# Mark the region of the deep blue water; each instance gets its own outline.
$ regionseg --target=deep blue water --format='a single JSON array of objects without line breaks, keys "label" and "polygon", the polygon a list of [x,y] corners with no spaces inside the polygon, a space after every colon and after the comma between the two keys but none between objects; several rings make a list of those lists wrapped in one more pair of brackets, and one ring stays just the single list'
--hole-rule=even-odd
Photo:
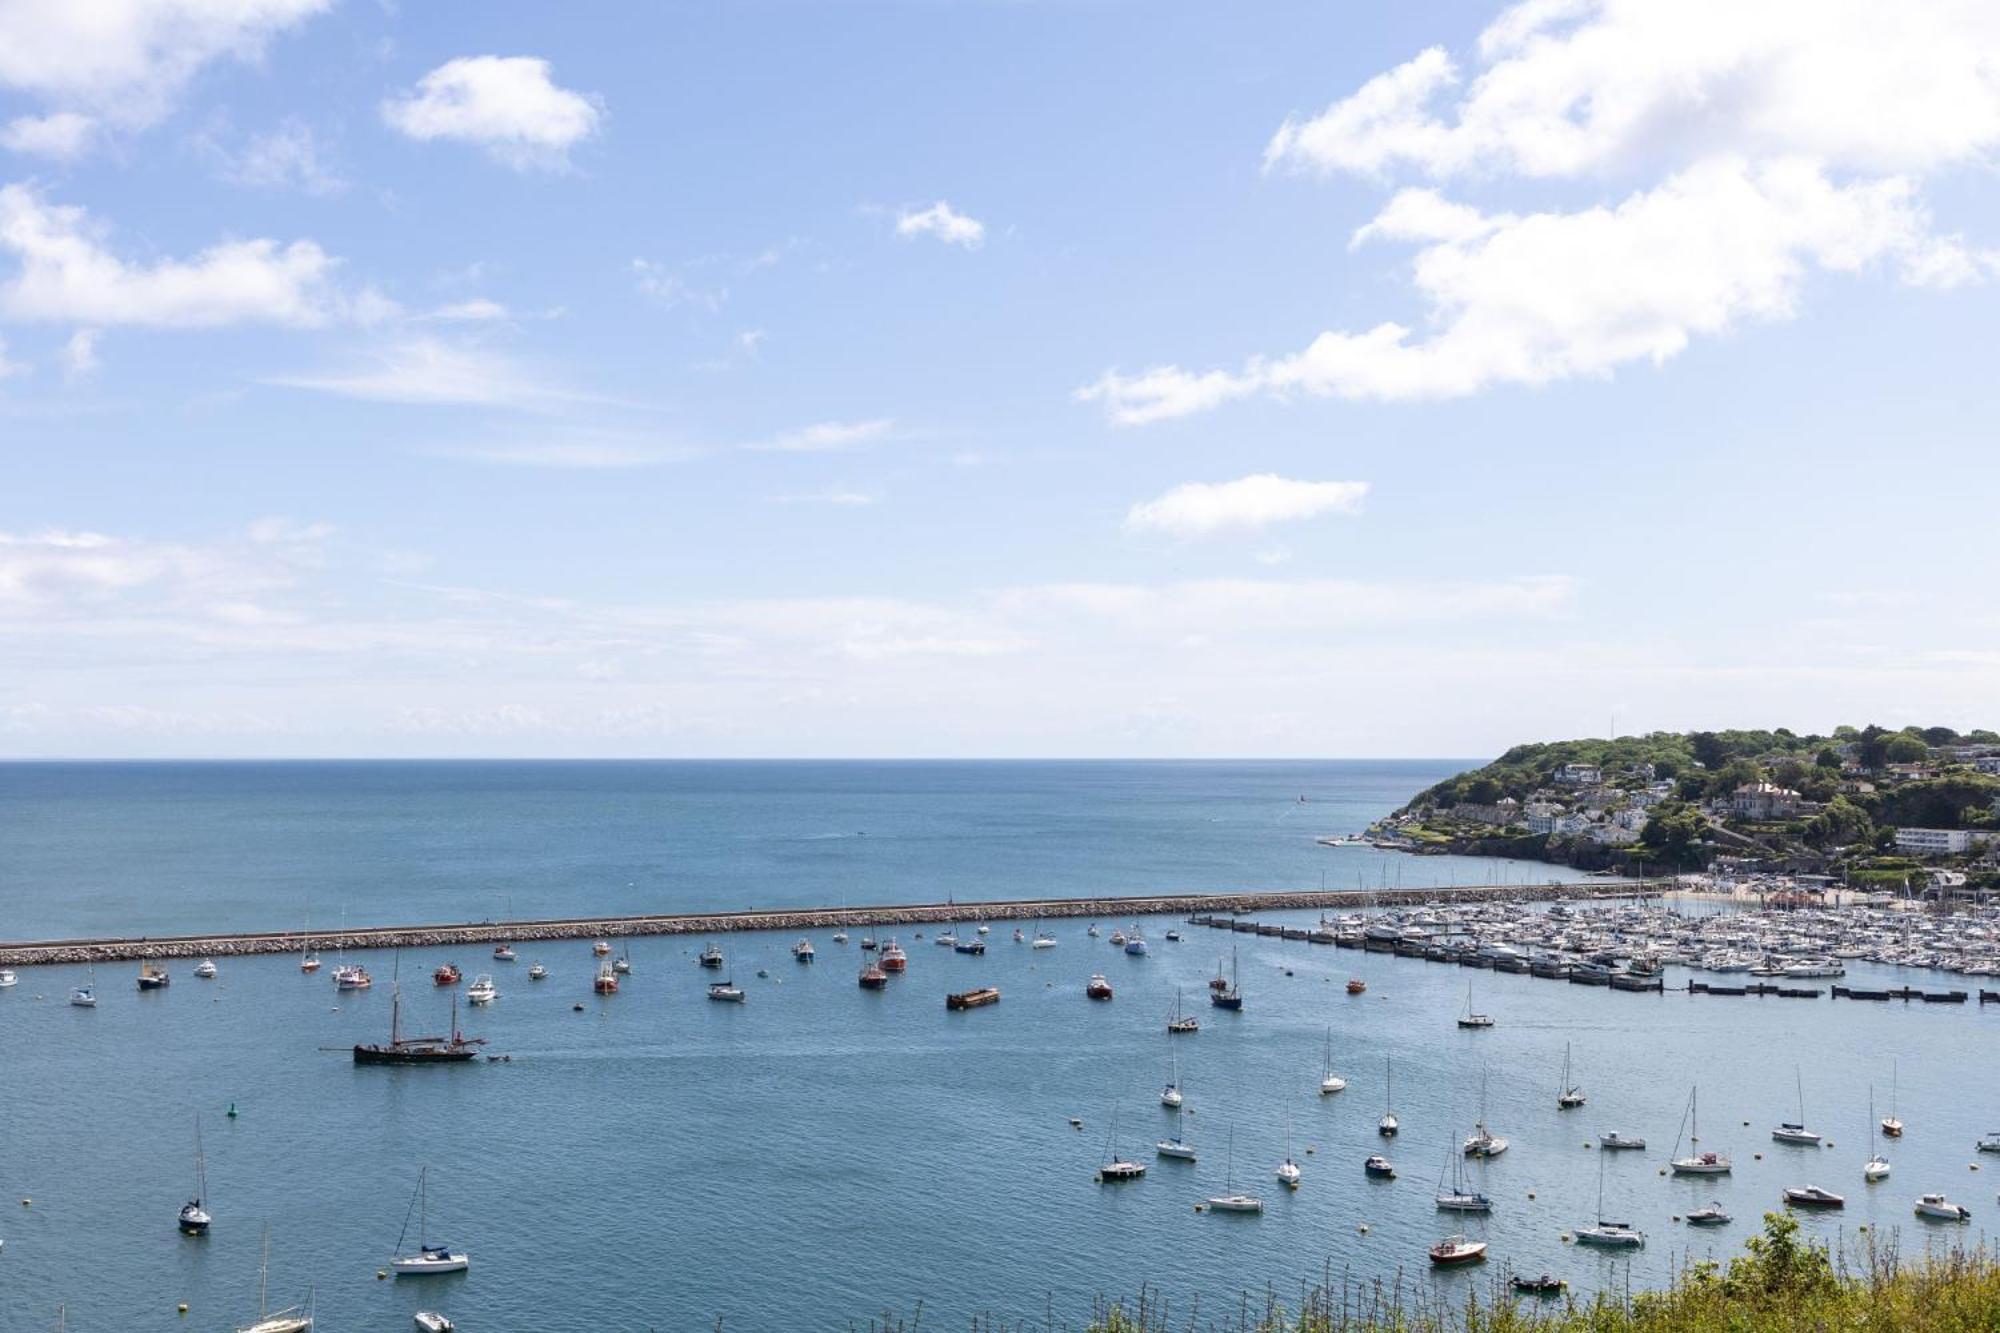
[{"label": "deep blue water", "polygon": [[[413,1309],[445,1308],[466,1331],[849,1328],[884,1314],[962,1329],[972,1315],[1080,1326],[1093,1299],[1153,1284],[1184,1314],[1330,1273],[1432,1282],[1422,1250],[1448,1228],[1431,1204],[1439,1170],[1481,1103],[1514,1148],[1481,1172],[1500,1206],[1483,1225],[1497,1259],[1564,1274],[1580,1287],[1660,1281],[1678,1259],[1733,1250],[1787,1184],[1817,1181],[1849,1195],[1848,1212],[1806,1221],[1830,1239],[1866,1222],[1921,1246],[1910,1199],[1937,1187],[1991,1217],[1993,1191],[1966,1169],[1994,1098],[1984,1050],[2000,1017],[1967,1009],[1640,996],[1196,929],[1136,960],[1060,921],[1058,949],[1034,953],[997,926],[981,959],[905,937],[911,972],[882,994],[857,989],[857,951],[817,932],[818,964],[795,965],[786,935],[724,939],[746,1005],[707,1003],[695,940],[639,940],[622,994],[593,997],[585,943],[526,949],[514,966],[455,951],[467,974],[495,971],[503,998],[464,1022],[514,1061],[432,1071],[356,1069],[338,1048],[383,1034],[398,966],[412,1027],[442,1028],[448,1003],[426,980],[443,952],[369,958],[377,988],[345,998],[285,957],[227,961],[213,983],[178,963],[168,992],[137,994],[129,968],[100,969],[98,1010],[62,1003],[79,969],[30,970],[0,998],[0,1198],[34,1200],[0,1214],[0,1330],[47,1328],[64,1302],[72,1329],[229,1329],[255,1313],[259,1234],[270,1223],[274,1304],[315,1285],[322,1331],[407,1329]],[[295,923],[304,906],[365,921],[574,911],[1194,888],[1382,879],[1382,857],[1313,846],[1312,834],[1353,828],[1431,780],[1444,765],[539,765],[23,766],[0,770],[1,935]],[[1175,1056],[1193,1113],[1179,1118],[1202,1155],[1121,1187],[1092,1183],[1115,1110],[1125,1151],[1139,1155],[1174,1122],[1156,1100]],[[423,1165],[431,1169],[432,1233],[473,1253],[466,1277],[378,1282]],[[1596,1212],[1598,1155],[1582,1142],[1612,1128],[1647,1136],[1653,1150],[1608,1161],[1605,1206],[1652,1237],[1634,1257],[1579,1252],[1560,1237]],[[1704,1140],[1735,1155],[1736,1175],[1707,1185],[1658,1176],[1694,1080],[1701,1080]],[[1908,1132],[1888,1183],[1861,1185],[1869,1086],[1885,1104],[1893,1058]],[[202,1115],[215,1233],[200,1241],[175,1234]],[[1385,1057],[1394,1059],[1399,1181],[1364,1180],[1360,1160],[1377,1149]],[[1772,1145],[1767,1128],[1794,1109],[1793,1065],[1803,1065],[1808,1117],[1837,1146],[1812,1151]],[[1235,1181],[1269,1200],[1261,1219],[1200,1215],[1192,1204],[1223,1187],[1231,1138]],[[1229,943],[1239,945],[1245,1012],[1210,1013],[1202,987]],[[1671,1217],[1716,1196],[1738,1215],[1721,1233],[1687,1233]],[[1552,1105],[1565,1040],[1592,1102],[1565,1114]],[[997,1007],[948,1015],[942,996],[987,981],[1005,993]],[[1469,978],[1499,1027],[1469,1034],[1453,1025]],[[1489,867],[1407,858],[1385,872],[1479,879]],[[1293,1196],[1272,1181],[1288,1127],[1307,1176]],[[1205,1022],[1192,1038],[1162,1031],[1178,991]],[[1316,1093],[1327,1027],[1348,1092]],[[1446,1299],[1493,1280],[1495,1267],[1441,1279]],[[1108,1005],[1081,996],[1093,970],[1118,987]]]}]

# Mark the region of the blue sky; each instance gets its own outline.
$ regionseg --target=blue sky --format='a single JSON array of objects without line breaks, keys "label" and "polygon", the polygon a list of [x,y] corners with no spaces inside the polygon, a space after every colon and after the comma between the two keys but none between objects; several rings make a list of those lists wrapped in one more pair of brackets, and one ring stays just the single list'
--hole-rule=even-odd
[{"label": "blue sky", "polygon": [[1996,721],[2000,665],[1994,538],[1995,145],[2000,134],[2000,22],[1978,5],[1920,4],[1895,23],[1864,6],[1775,4],[1748,23],[1722,4],[1219,4],[1124,0],[749,0],[723,5],[386,4],[331,0],[0,0],[0,755],[1455,755],[1609,728]]}]

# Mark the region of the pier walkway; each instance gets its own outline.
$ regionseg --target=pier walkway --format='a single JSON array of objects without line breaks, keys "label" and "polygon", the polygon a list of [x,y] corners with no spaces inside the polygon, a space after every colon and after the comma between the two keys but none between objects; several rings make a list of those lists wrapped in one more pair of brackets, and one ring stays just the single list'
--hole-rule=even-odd
[{"label": "pier walkway", "polygon": [[1399,907],[1441,903],[1624,899],[1656,896],[1673,885],[1671,880],[1597,879],[1583,881],[1384,890],[1272,891],[1238,893],[1011,900],[807,908],[347,928],[336,931],[221,932],[195,935],[85,938],[0,943],[0,966],[91,963],[179,957],[220,957],[292,952],[456,946],[466,944],[667,935],[703,935],[737,931],[857,928],[894,925],[1088,917],[1110,921],[1147,917],[1277,910],[1351,911],[1365,907]]}]

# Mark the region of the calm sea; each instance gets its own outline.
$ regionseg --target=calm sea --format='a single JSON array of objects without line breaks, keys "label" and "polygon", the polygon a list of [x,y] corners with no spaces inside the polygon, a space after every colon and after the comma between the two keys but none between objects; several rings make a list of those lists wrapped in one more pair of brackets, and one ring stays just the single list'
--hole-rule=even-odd
[{"label": "calm sea", "polygon": [[[1580,1287],[1661,1281],[1678,1260],[1734,1250],[1785,1185],[1815,1181],[1849,1195],[1847,1212],[1807,1221],[1829,1239],[1867,1223],[1917,1248],[1932,1234],[1909,1216],[1917,1192],[1943,1188],[1987,1219],[1995,1199],[1968,1168],[1996,1086],[1973,1051],[2000,1018],[1965,1009],[1637,996],[1192,928],[1135,959],[1064,920],[1057,949],[1032,952],[997,925],[982,959],[904,935],[911,971],[882,994],[856,987],[857,949],[817,932],[818,963],[795,964],[789,935],[723,939],[745,1005],[708,1003],[695,940],[635,940],[622,993],[594,997],[587,944],[524,948],[516,965],[454,951],[467,976],[493,971],[503,996],[462,1022],[513,1060],[438,1071],[355,1069],[343,1048],[387,1033],[392,976],[401,972],[408,1026],[441,1030],[449,1002],[427,979],[445,952],[369,957],[375,990],[344,997],[285,957],[226,961],[214,982],[177,963],[168,991],[139,995],[129,968],[99,969],[97,1010],[64,1003],[82,969],[33,969],[0,995],[0,1330],[51,1328],[60,1303],[73,1330],[230,1329],[256,1314],[259,1237],[270,1226],[272,1305],[315,1293],[321,1331],[406,1329],[415,1309],[444,1309],[467,1331],[868,1328],[871,1319],[962,1329],[972,1316],[1078,1328],[1096,1297],[1156,1287],[1178,1313],[1222,1314],[1328,1274],[1432,1283],[1422,1252],[1447,1229],[1431,1199],[1451,1146],[1481,1113],[1514,1147],[1479,1173],[1497,1210],[1469,1227],[1519,1268],[1560,1272]],[[0,767],[0,937],[382,921],[1222,888],[1522,880],[1547,869],[1321,848],[1314,837],[1357,829],[1457,763],[547,764],[23,765]],[[430,1234],[472,1253],[466,1277],[382,1280],[422,1167],[430,1174]],[[1653,1145],[1604,1163],[1604,1210],[1649,1232],[1635,1255],[1580,1252],[1560,1238],[1598,1212],[1599,1156],[1583,1142],[1614,1128]],[[1701,1185],[1658,1175],[1698,1078],[1704,1141],[1737,1157],[1735,1176]],[[1905,1137],[1890,1182],[1862,1186],[1870,1087],[1886,1112],[1893,1068]],[[1108,1147],[1141,1157],[1176,1127],[1201,1154],[1122,1187],[1092,1183]],[[195,1116],[202,1119],[213,1235],[180,1238],[173,1217],[193,1186]],[[1402,1178],[1365,1180],[1390,1062],[1404,1133],[1388,1147]],[[1247,1005],[1239,1016],[1209,1011],[1203,986],[1233,944]],[[1767,1128],[1796,1112],[1795,1065],[1824,1150],[1781,1148]],[[1193,1204],[1231,1184],[1267,1197],[1262,1218],[1198,1215]],[[1670,1219],[1715,1197],[1737,1213],[1734,1227],[1691,1234]],[[1565,1042],[1591,1103],[1567,1114],[1553,1107]],[[948,1015],[943,995],[987,982],[1004,991],[998,1006]],[[1289,1137],[1306,1177],[1294,1195],[1271,1178]],[[1163,1021],[1183,994],[1204,1028],[1170,1040]],[[1445,1299],[1491,1282],[1499,1264],[1441,1279]],[[1327,1034],[1348,1092],[1317,1095]],[[1495,1030],[1457,1030],[1468,983]],[[1191,1110],[1170,1115],[1157,1092],[1177,1072]],[[1117,987],[1108,1005],[1082,998],[1092,971]]]}]

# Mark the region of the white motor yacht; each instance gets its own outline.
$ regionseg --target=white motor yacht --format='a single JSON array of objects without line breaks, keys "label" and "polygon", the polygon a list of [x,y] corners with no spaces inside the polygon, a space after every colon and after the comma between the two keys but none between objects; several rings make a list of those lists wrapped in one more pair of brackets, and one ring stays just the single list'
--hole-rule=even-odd
[{"label": "white motor yacht", "polygon": [[466,996],[469,1002],[475,1005],[487,1004],[498,997],[499,993],[490,974],[480,974],[467,989]]},{"label": "white motor yacht", "polygon": [[1919,1197],[1914,1206],[1915,1213],[1918,1217],[1933,1220],[1964,1222],[1971,1220],[1970,1209],[1949,1201],[1943,1193],[1928,1193]]}]

